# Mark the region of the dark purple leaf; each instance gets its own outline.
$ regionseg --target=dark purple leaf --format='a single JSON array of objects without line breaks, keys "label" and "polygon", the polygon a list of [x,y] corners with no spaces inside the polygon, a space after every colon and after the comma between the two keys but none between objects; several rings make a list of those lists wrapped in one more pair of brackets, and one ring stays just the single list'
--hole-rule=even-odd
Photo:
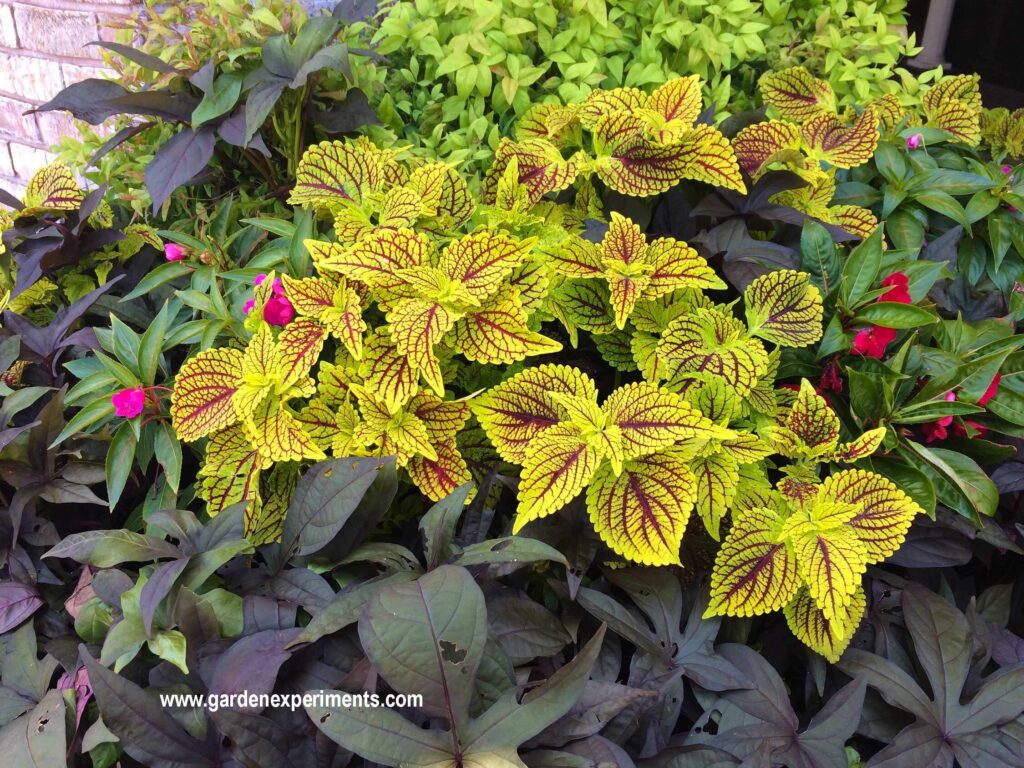
[{"label": "dark purple leaf", "polygon": [[219,123],[217,130],[219,136],[230,145],[242,148],[250,148],[269,158],[271,154],[262,137],[258,132],[251,137],[246,137],[246,120],[244,110],[240,108],[234,114]]},{"label": "dark purple leaf", "polygon": [[341,0],[334,8],[331,15],[336,19],[349,24],[364,21],[374,14],[379,4],[379,0]]},{"label": "dark purple leaf", "polygon": [[281,665],[290,658],[292,652],[285,648],[301,632],[298,628],[286,630],[266,630],[244,637],[236,642],[220,656],[214,669],[209,688],[212,694],[249,692],[259,694],[272,692]]},{"label": "dark purple leaf", "polygon": [[120,113],[135,115],[151,116],[170,121],[186,123],[190,122],[192,112],[199,103],[199,99],[191,93],[173,91],[169,89],[158,89],[146,91],[131,92],[110,100],[109,105]]},{"label": "dark purple leaf", "polygon": [[154,124],[147,122],[137,124],[128,126],[118,131],[109,138],[91,157],[88,165],[92,167],[96,167],[99,161],[108,153],[129,139],[151,127]]},{"label": "dark purple leaf", "polygon": [[317,110],[314,117],[316,123],[320,125],[329,133],[353,133],[366,126],[380,124],[377,114],[369,104],[368,98],[364,92],[358,89],[350,89],[344,99],[334,102],[328,110]]},{"label": "dark purple leaf", "polygon": [[105,668],[90,655],[85,645],[81,645],[80,650],[104,723],[118,738],[121,746],[127,754],[150,768],[212,768],[222,763],[216,759],[213,745],[195,740],[160,704],[156,698],[125,678]]},{"label": "dark purple leaf", "polygon": [[73,84],[61,91],[51,100],[27,113],[61,110],[70,112],[76,119],[80,119],[91,125],[98,125],[108,118],[125,110],[112,104],[113,100],[130,94],[124,87],[113,81],[91,78]]},{"label": "dark purple leaf", "polygon": [[294,628],[297,610],[294,604],[285,603],[279,600],[259,595],[246,595],[243,601],[243,635],[249,635],[266,630],[276,630],[289,629]]},{"label": "dark purple leaf", "polygon": [[0,582],[0,635],[10,631],[27,619],[45,603],[34,586],[13,581]]},{"label": "dark purple leaf", "polygon": [[216,143],[214,130],[209,126],[197,130],[186,128],[162,145],[145,170],[145,183],[153,202],[154,211],[158,211],[164,203],[176,189],[192,180],[206,168],[213,153]]},{"label": "dark purple leaf", "polygon": [[164,74],[177,74],[178,72],[173,66],[154,56],[135,49],[130,46],[113,42],[99,40],[88,43],[87,46],[97,46],[111,51],[147,69]]},{"label": "dark purple leaf", "polygon": [[245,131],[243,139],[244,143],[248,144],[263,125],[287,85],[287,81],[281,78],[271,77],[270,79],[260,82],[248,92],[245,105]]},{"label": "dark purple leaf", "polygon": [[220,709],[210,715],[222,733],[229,739],[229,751],[243,766],[255,768],[274,766],[274,768],[295,768],[295,764],[288,755],[287,748],[294,734],[269,718],[226,709]]},{"label": "dark purple leaf", "polygon": [[153,618],[158,607],[163,600],[170,592],[178,578],[189,564],[189,558],[180,558],[160,565],[155,569],[141,590],[140,599],[140,609],[144,628],[147,636],[151,634]]}]

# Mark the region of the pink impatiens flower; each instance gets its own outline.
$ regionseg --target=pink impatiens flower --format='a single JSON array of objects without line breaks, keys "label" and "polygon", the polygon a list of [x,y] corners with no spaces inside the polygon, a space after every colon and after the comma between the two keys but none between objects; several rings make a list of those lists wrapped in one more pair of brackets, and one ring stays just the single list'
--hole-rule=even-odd
[{"label": "pink impatiens flower", "polygon": [[85,708],[93,694],[93,690],[90,682],[87,669],[82,665],[73,676],[65,672],[58,681],[57,690],[73,690],[75,694],[76,718],[76,729],[80,721]]},{"label": "pink impatiens flower", "polygon": [[125,418],[133,418],[139,415],[143,411],[146,397],[145,390],[141,387],[123,389],[111,396],[111,401],[114,406],[116,415]]},{"label": "pink impatiens flower", "polygon": [[1003,165],[1001,169],[1001,170],[1004,175],[1008,175],[1012,173],[1013,172],[1013,168],[1011,166],[1007,165]]},{"label": "pink impatiens flower", "polygon": [[187,255],[186,249],[182,246],[175,243],[168,243],[164,245],[165,257],[167,261],[181,261],[185,259]]},{"label": "pink impatiens flower", "polygon": [[915,150],[921,147],[923,140],[923,135],[918,133],[910,136],[906,139],[906,145],[908,149]]},{"label": "pink impatiens flower", "polygon": [[[925,441],[929,443],[939,440],[943,440],[947,438],[948,434],[948,429],[953,422],[953,415],[948,415],[940,418],[933,422],[923,424],[921,428]],[[945,395],[945,400],[949,402],[956,401],[956,395],[951,391]]]},{"label": "pink impatiens flower", "polygon": [[263,310],[263,317],[266,322],[272,325],[280,326],[284,326],[291,322],[295,316],[295,310],[291,303],[286,297],[276,295],[268,300]]},{"label": "pink impatiens flower", "polygon": [[882,281],[882,285],[890,289],[878,299],[878,301],[902,303],[907,304],[913,303],[911,297],[908,291],[908,278],[904,273],[896,272],[891,274]]},{"label": "pink impatiens flower", "polygon": [[884,356],[887,345],[896,339],[897,334],[896,330],[880,326],[873,326],[858,331],[854,338],[852,347],[854,352],[858,354],[880,359]]},{"label": "pink impatiens flower", "polygon": [[244,305],[243,310],[245,314],[249,314],[255,305],[255,299],[248,299]]}]

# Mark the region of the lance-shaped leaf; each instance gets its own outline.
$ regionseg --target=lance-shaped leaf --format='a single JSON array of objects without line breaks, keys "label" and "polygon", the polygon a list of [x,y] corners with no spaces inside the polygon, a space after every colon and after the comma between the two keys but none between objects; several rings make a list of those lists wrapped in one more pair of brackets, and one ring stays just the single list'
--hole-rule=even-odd
[{"label": "lance-shaped leaf", "polygon": [[855,506],[856,512],[846,523],[866,548],[866,563],[880,563],[899,549],[915,517],[923,511],[911,498],[888,479],[880,475],[862,470],[844,470],[829,477],[823,484],[823,495],[839,503]]},{"label": "lance-shaped leaf", "polygon": [[838,621],[848,609],[867,566],[867,549],[854,530],[846,524],[857,510],[851,505],[841,504],[819,497],[818,502],[794,512],[784,525],[782,537],[792,545],[798,568],[811,596],[826,619]]},{"label": "lance-shaped leaf", "polygon": [[518,494],[518,510],[512,533],[516,533],[529,522],[549,515],[567,504],[584,490],[594,476],[600,462],[600,454],[597,447],[585,439],[580,429],[574,425],[560,424],[545,429],[530,443],[523,465]]},{"label": "lance-shaped leaf", "polygon": [[732,146],[743,169],[752,177],[757,178],[765,168],[775,162],[793,160],[802,162],[802,156],[799,152],[801,145],[800,129],[797,125],[784,121],[772,120],[748,126],[741,130],[732,141]]},{"label": "lance-shaped leaf", "polygon": [[692,129],[702,109],[702,97],[699,77],[695,74],[688,77],[671,79],[651,93],[644,106],[645,110],[654,117],[652,128],[655,138],[662,143],[670,143],[679,139]]},{"label": "lance-shaped leaf", "polygon": [[750,391],[767,370],[768,356],[760,342],[750,338],[743,323],[716,310],[698,309],[671,322],[666,328],[656,353],[678,372],[689,373],[706,373],[720,377],[742,396]]},{"label": "lance-shaped leaf", "polygon": [[200,353],[185,364],[176,376],[171,407],[172,422],[176,433],[180,439],[190,442],[232,425],[239,420],[231,400],[241,384],[243,356],[238,350],[227,348],[214,348]]},{"label": "lance-shaped leaf", "polygon": [[707,531],[717,542],[720,538],[720,525],[731,506],[739,485],[739,464],[736,458],[727,451],[719,451],[709,456],[693,460],[689,466],[697,484],[697,511]]},{"label": "lance-shaped leaf", "polygon": [[866,599],[863,589],[858,585],[849,604],[842,610],[837,618],[831,620],[825,616],[806,587],[802,588],[791,602],[785,606],[784,611],[789,628],[799,640],[832,663],[837,663],[850,642],[855,631],[862,619],[866,605]]},{"label": "lance-shaped leaf", "polygon": [[542,365],[527,370],[494,387],[472,402],[471,408],[500,456],[511,463],[522,464],[533,449],[532,443],[541,433],[566,419],[565,411],[551,395],[559,393],[579,398],[597,401],[597,390],[594,381],[575,368],[559,365]]},{"label": "lance-shaped leaf", "polygon": [[828,82],[814,77],[804,67],[794,67],[774,72],[766,72],[759,80],[759,89],[764,100],[778,111],[783,119],[805,122],[822,113],[835,114],[836,104],[834,92]]},{"label": "lance-shaped leaf", "polygon": [[734,518],[732,527],[717,555],[711,578],[711,598],[705,617],[720,615],[751,616],[769,613],[783,607],[793,599],[801,585],[796,559],[788,543],[777,540],[784,521],[777,511],[766,508],[758,508],[742,512]]},{"label": "lance-shaped leaf", "polygon": [[456,322],[454,326],[454,347],[471,361],[485,363],[512,363],[531,356],[553,353],[562,350],[561,344],[529,329],[526,314],[514,295],[500,296]]},{"label": "lance-shaped leaf", "polygon": [[649,565],[679,564],[679,546],[696,497],[696,484],[687,465],[684,452],[669,450],[626,461],[618,476],[613,471],[610,463],[603,464],[590,484],[587,495],[588,512],[595,529],[608,546],[627,559]]},{"label": "lance-shaped leaf", "polygon": [[723,439],[731,436],[733,432],[717,426],[677,394],[645,382],[636,382],[615,390],[607,399],[601,408],[610,422],[621,430],[623,449],[627,458],[634,458],[650,454],[679,442],[693,441],[699,443],[712,439]]},{"label": "lance-shaped leaf", "polygon": [[482,658],[487,637],[486,610],[483,593],[467,570],[454,566],[442,566],[412,582],[397,584],[380,590],[371,597],[359,625],[360,640],[374,666],[396,691],[423,696],[422,710],[430,716],[444,718],[457,730],[466,724],[470,700],[474,691],[473,683]]},{"label": "lance-shaped leaf", "polygon": [[818,341],[822,335],[823,302],[817,287],[811,283],[809,274],[790,270],[780,270],[765,274],[754,280],[744,292],[745,309],[749,333],[779,345],[790,347],[804,347]]},{"label": "lance-shaped leaf", "polygon": [[871,159],[877,147],[879,136],[877,115],[869,106],[852,125],[847,126],[834,114],[823,114],[812,118],[801,127],[802,136],[809,153],[816,159],[823,160],[838,168],[852,168],[867,162]]},{"label": "lance-shaped leaf", "polygon": [[529,205],[535,205],[546,194],[563,190],[573,183],[580,171],[580,164],[575,157],[566,160],[555,145],[543,139],[527,139],[515,143],[507,138],[500,141],[495,153],[495,159],[484,180],[484,200],[492,204],[495,200],[498,184],[506,167],[514,160],[519,183],[526,189]]},{"label": "lance-shaped leaf", "polygon": [[316,207],[350,201],[359,204],[366,195],[379,187],[382,176],[382,156],[379,151],[368,149],[365,143],[336,141],[320,143],[307,148],[296,170],[296,181],[288,200],[289,204]]}]

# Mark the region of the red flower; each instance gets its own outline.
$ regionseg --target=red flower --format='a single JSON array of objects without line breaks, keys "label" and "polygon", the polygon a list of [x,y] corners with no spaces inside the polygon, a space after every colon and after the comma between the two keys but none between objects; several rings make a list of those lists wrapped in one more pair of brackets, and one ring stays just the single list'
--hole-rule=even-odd
[{"label": "red flower", "polygon": [[125,418],[133,418],[139,415],[143,411],[145,403],[145,390],[141,387],[123,389],[111,396],[111,401],[114,406],[116,415]]},{"label": "red flower", "polygon": [[996,373],[990,384],[984,393],[978,400],[978,405],[984,406],[989,401],[996,396],[998,388],[1002,378],[1000,373]]},{"label": "red flower", "polygon": [[[925,442],[933,442],[937,440],[945,440],[948,436],[948,429],[953,423],[953,415],[948,415],[940,418],[933,422],[924,424],[921,427]],[[951,391],[945,395],[945,400],[951,402],[956,400],[956,395]]]},{"label": "red flower", "polygon": [[282,296],[274,296],[267,301],[263,311],[263,319],[271,325],[284,326],[291,322],[295,316],[295,311],[290,301],[286,298]]},{"label": "red flower", "polygon": [[896,330],[880,326],[873,326],[857,331],[852,346],[854,353],[880,359],[884,356],[888,344],[895,340],[897,334]]},{"label": "red flower", "polygon": [[[957,423],[953,425],[953,434],[962,437],[969,437],[984,438],[987,428],[983,425],[973,421],[968,420],[964,420],[963,425]],[[969,434],[967,427],[974,431],[973,435]]]},{"label": "red flower", "polygon": [[882,281],[882,285],[891,289],[877,299],[880,301],[911,304],[912,300],[908,291],[908,277],[903,273],[897,272],[891,274]]}]

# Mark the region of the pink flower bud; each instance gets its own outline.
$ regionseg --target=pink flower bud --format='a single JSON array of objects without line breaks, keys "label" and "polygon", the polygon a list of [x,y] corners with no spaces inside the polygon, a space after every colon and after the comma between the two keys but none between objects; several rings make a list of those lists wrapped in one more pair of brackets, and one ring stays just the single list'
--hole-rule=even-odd
[{"label": "pink flower bud", "polygon": [[295,316],[295,311],[290,301],[286,298],[282,296],[275,296],[268,300],[264,308],[263,313],[264,320],[272,325],[280,326],[284,326],[291,322]]},{"label": "pink flower bud", "polygon": [[255,299],[250,299],[244,303],[243,310],[245,314],[249,314],[255,305]]},{"label": "pink flower bud", "polygon": [[267,275],[262,273],[255,276],[253,282],[254,286],[258,287],[267,279]]},{"label": "pink flower bud", "polygon": [[913,134],[906,139],[906,144],[907,148],[913,150],[918,149],[922,145],[923,141],[923,134]]},{"label": "pink flower bud", "polygon": [[133,418],[139,415],[143,411],[145,403],[145,390],[141,387],[123,389],[111,396],[111,401],[114,406],[116,415],[123,418]]},{"label": "pink flower bud", "polygon": [[1011,166],[1007,165],[1003,165],[1001,169],[1001,170],[1004,175],[1008,175],[1012,173],[1013,172],[1013,168]]},{"label": "pink flower bud", "polygon": [[187,255],[184,247],[175,243],[168,243],[164,245],[165,257],[167,261],[180,261],[185,259]]}]

